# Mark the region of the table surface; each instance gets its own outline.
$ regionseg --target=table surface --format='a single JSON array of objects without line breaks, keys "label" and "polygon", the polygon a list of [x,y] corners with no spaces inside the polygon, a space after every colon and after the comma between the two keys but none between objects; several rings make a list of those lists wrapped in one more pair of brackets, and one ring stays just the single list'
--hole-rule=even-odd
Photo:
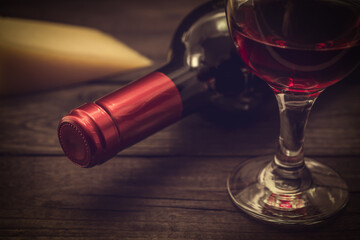
[{"label": "table surface", "polygon": [[[231,204],[226,189],[226,178],[236,164],[249,158],[274,152],[278,134],[278,112],[272,111],[265,116],[248,121],[220,118],[217,113],[201,112],[193,114],[123,151],[105,164],[88,169],[77,167],[64,156],[58,142],[56,129],[60,118],[74,107],[93,100],[138,78],[165,63],[169,44],[175,29],[186,14],[205,0],[186,1],[136,1],[22,1],[2,3],[0,15],[22,17],[81,25],[99,29],[114,36],[154,61],[152,67],[119,75],[114,78],[108,78],[44,92],[0,99],[0,239],[7,239],[309,239],[360,239],[360,124],[360,84],[355,79],[359,76],[358,71],[334,86],[328,88],[318,99],[313,109],[306,132],[305,153],[336,169],[347,181],[350,191],[350,201],[345,211],[329,223],[310,229],[284,229],[264,224],[250,218]],[[275,104],[274,98],[269,98],[270,104]]]}]

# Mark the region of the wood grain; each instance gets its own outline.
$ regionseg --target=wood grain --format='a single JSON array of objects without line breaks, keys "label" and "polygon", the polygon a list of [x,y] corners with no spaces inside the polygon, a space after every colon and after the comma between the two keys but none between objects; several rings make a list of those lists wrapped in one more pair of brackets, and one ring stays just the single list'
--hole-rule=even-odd
[{"label": "wood grain", "polygon": [[235,236],[240,239],[266,239],[276,239],[280,234],[291,239],[303,239],[310,236],[344,239],[344,231],[349,234],[347,239],[356,239],[359,233],[359,200],[358,172],[360,163],[353,158],[321,158],[321,161],[337,169],[349,183],[351,194],[351,200],[345,212],[326,226],[307,231],[300,234],[255,222],[239,211],[229,202],[225,187],[225,179],[232,167],[245,158],[200,158],[178,157],[150,158],[117,158],[93,169],[83,169],[75,167],[63,157],[1,157],[1,170],[2,190],[1,203],[0,236],[4,238],[11,237],[21,237],[21,239],[30,239],[36,236],[40,239],[61,237],[72,239],[128,239],[132,238],[147,239],[151,238],[192,239],[231,239]]},{"label": "wood grain", "polygon": [[[224,117],[219,119],[219,112],[206,113],[201,111],[186,118],[128,149],[119,154],[128,155],[192,155],[201,156],[211,155],[230,156],[254,156],[272,153],[277,141],[278,131],[278,115],[277,110],[269,113],[261,112],[254,116],[246,115],[229,118]],[[93,83],[40,94],[0,100],[0,152],[4,154],[62,154],[58,141],[56,131],[57,125],[62,116],[74,108],[86,102],[90,102],[122,86],[125,83],[111,83]],[[360,155],[360,101],[358,93],[360,89],[360,84],[349,84],[343,83],[328,89],[320,96],[313,109],[306,132],[306,154],[311,155],[330,155],[347,156]]]}]

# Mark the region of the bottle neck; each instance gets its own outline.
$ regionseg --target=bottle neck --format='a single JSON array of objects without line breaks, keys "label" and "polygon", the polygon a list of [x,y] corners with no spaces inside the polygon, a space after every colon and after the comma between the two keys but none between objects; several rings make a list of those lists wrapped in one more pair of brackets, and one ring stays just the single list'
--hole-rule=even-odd
[{"label": "bottle neck", "polygon": [[215,92],[210,83],[208,79],[201,79],[199,70],[187,66],[177,67],[170,63],[164,66],[156,71],[163,73],[172,80],[176,87],[182,100],[183,108],[182,117],[184,117],[199,110],[202,107],[208,103],[210,96],[214,94]]}]

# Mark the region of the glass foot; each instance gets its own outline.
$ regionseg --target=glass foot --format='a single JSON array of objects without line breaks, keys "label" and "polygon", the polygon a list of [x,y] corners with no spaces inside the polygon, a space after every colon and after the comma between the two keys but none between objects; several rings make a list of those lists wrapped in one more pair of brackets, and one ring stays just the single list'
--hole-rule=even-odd
[{"label": "glass foot", "polygon": [[230,196],[235,205],[253,217],[266,222],[282,225],[311,225],[323,222],[333,216],[345,207],[348,201],[349,195],[347,186],[344,180],[333,170],[327,166],[311,159],[305,157],[305,165],[307,166],[295,171],[300,174],[289,174],[281,168],[276,167],[273,161],[274,156],[265,156],[249,160],[238,165],[230,175],[227,182],[227,188]]}]

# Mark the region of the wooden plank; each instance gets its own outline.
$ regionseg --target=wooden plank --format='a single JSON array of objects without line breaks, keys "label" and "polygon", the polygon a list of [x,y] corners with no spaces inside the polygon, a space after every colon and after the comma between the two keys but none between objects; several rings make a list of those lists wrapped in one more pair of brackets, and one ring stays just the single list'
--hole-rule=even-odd
[{"label": "wooden plank", "polygon": [[17,238],[26,239],[132,239],[164,238],[175,239],[257,239],[265,235],[267,239],[278,239],[279,235],[294,239],[304,239],[308,237],[325,237],[331,239],[353,239],[360,234],[359,179],[360,162],[355,158],[321,158],[321,161],[337,169],[348,182],[351,192],[351,200],[345,212],[327,225],[303,232],[297,231],[295,235],[290,231],[256,222],[234,207],[227,196],[225,182],[232,167],[245,158],[185,158],[181,157],[141,158],[127,157],[115,159],[93,169],[81,169],[70,163],[63,157],[1,157],[0,162],[1,203],[0,216],[0,238],[5,239]]},{"label": "wooden plank", "polygon": [[[219,120],[219,112],[208,113],[204,112],[192,115],[169,127],[159,132],[147,139],[124,151],[121,155],[133,155],[137,156],[150,155],[155,156],[159,155],[234,156],[253,156],[273,153],[278,133],[278,115],[276,110],[269,113],[260,112],[252,118],[247,119],[248,116],[244,116],[244,120],[224,117]],[[103,83],[81,85],[56,91],[0,100],[0,153],[5,154],[63,154],[58,143],[56,129],[59,121],[69,110],[86,102],[92,101],[122,86],[123,82],[101,84]],[[359,98],[360,84],[349,84],[343,83],[326,90],[319,98],[315,105],[311,115],[306,133],[306,140],[305,145],[307,154],[316,156],[325,155],[348,156],[360,154],[360,109]],[[272,108],[277,109],[273,100],[271,98]]]}]

